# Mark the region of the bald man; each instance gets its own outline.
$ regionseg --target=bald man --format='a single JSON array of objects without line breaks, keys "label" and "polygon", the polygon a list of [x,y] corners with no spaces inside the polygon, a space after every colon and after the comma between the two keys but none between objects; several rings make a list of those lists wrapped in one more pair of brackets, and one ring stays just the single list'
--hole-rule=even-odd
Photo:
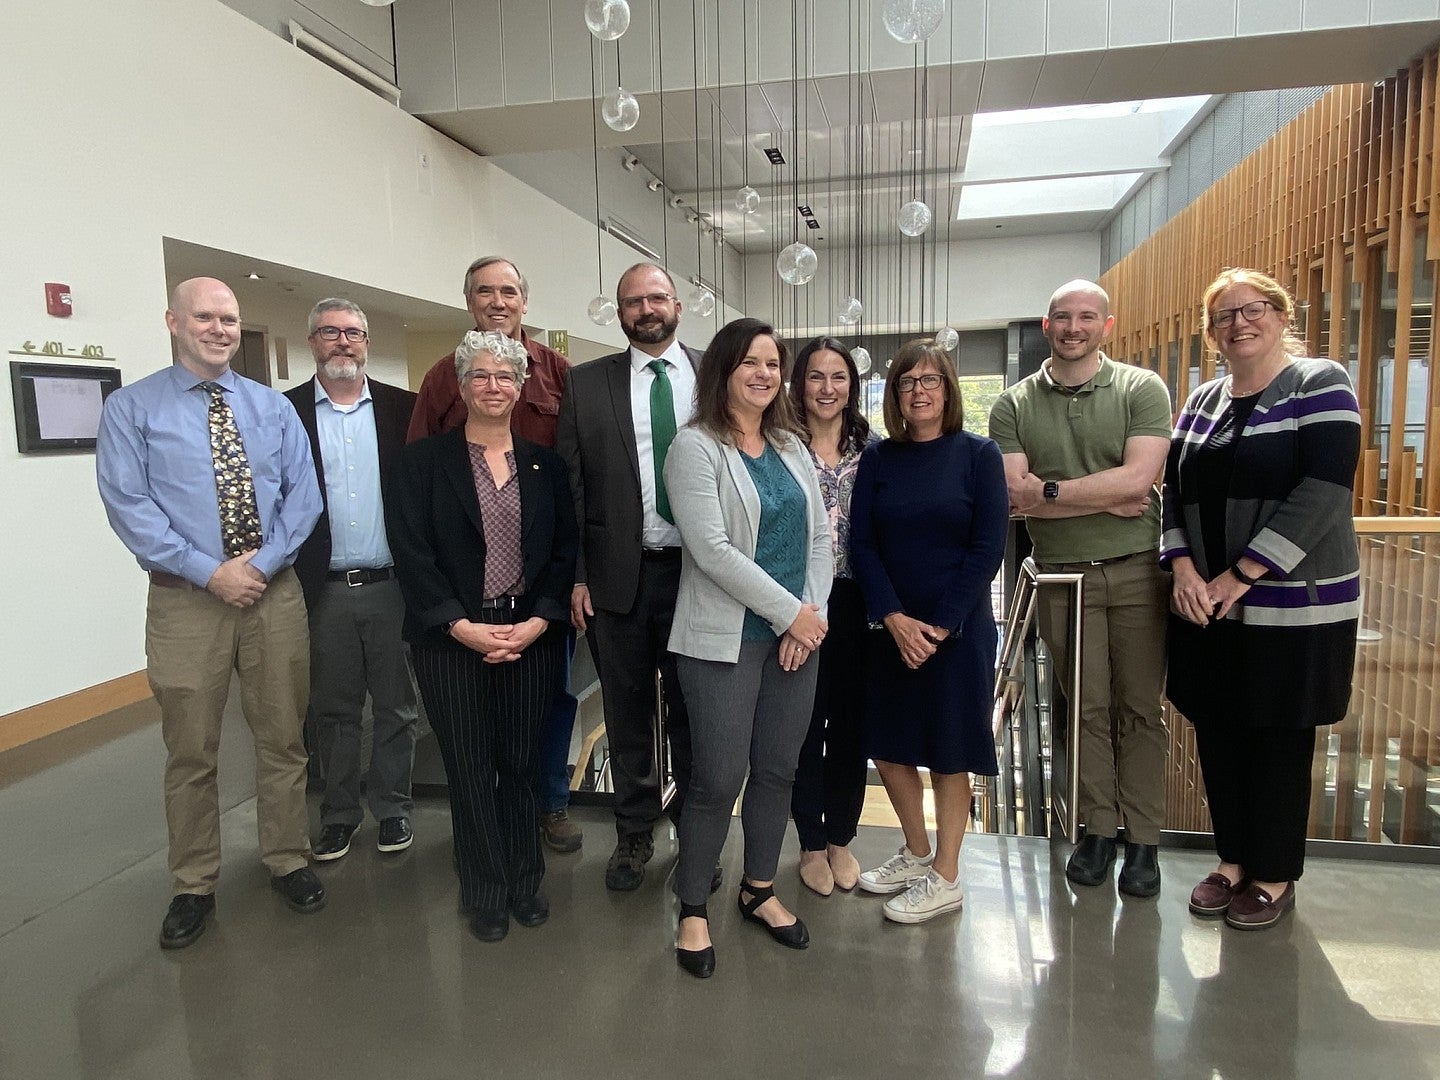
[{"label": "bald man", "polygon": [[[1164,382],[1152,371],[1112,361],[1101,351],[1115,324],[1106,292],[1095,282],[1076,279],[1054,291],[1042,327],[1052,350],[1038,372],[1004,391],[991,411],[989,433],[1002,450],[1012,512],[1024,515],[1041,571],[1083,574],[1078,811],[1085,824],[1085,837],[1067,860],[1067,877],[1078,885],[1095,886],[1107,881],[1117,855],[1119,826],[1125,827],[1125,855],[1119,878],[1120,892],[1143,899],[1159,892],[1158,842],[1164,811],[1164,765],[1168,742],[1161,709],[1170,575],[1159,567],[1160,511],[1156,484],[1170,444],[1171,406]],[[1068,698],[1073,699],[1066,628],[1070,621],[1069,591],[1045,589],[1041,595],[1038,621]]]},{"label": "bald man", "polygon": [[243,713],[255,737],[259,852],[275,888],[292,909],[307,914],[324,906],[325,889],[310,869],[305,791],[307,758],[301,735],[309,687],[309,647],[306,607],[291,563],[319,517],[322,504],[308,439],[293,406],[278,392],[237,374],[229,367],[240,341],[240,313],[234,293],[220,280],[199,277],[177,285],[164,318],[175,343],[177,362],[111,394],[104,405],[97,447],[97,483],[111,526],[149,578],[146,627],[147,676],[159,707],[166,747],[165,802],[174,893],[159,936],[162,948],[183,948],[198,939],[212,910],[220,863],[220,816],[216,771],[220,726],[233,670],[239,673]]}]

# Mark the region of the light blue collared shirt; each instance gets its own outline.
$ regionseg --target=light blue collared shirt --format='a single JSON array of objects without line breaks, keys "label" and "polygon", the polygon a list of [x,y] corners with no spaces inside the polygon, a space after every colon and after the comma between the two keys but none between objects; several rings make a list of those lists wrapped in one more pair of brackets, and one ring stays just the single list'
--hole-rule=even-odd
[{"label": "light blue collared shirt", "polygon": [[[205,381],[177,363],[114,392],[105,401],[98,438],[96,466],[99,492],[112,528],[144,569],[177,574],[203,589],[226,557],[223,547],[208,422],[209,397],[200,384]],[[323,508],[307,436],[292,405],[279,392],[228,370],[217,379],[235,416],[252,474],[263,540],[251,563],[268,580],[292,562]]]},{"label": "light blue collared shirt", "polygon": [[379,470],[379,457],[373,402],[366,378],[359,399],[350,406],[335,405],[317,377],[314,381],[318,440],[321,454],[332,544],[330,570],[390,567],[393,561],[386,537]]}]

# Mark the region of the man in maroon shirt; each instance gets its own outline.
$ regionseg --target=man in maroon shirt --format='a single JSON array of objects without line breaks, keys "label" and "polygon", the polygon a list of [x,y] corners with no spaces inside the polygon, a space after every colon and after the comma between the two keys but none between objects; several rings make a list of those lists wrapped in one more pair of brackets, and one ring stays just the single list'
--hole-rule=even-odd
[{"label": "man in maroon shirt", "polygon": [[[530,366],[512,417],[512,431],[521,437],[551,449],[555,446],[557,417],[569,367],[567,359],[525,333],[520,322],[528,309],[528,282],[509,259],[492,255],[476,259],[466,272],[464,294],[478,331],[494,330],[521,342],[527,350]],[[424,376],[408,431],[409,442],[455,428],[465,422],[466,410],[460,398],[453,351],[440,359]]]},{"label": "man in maroon shirt", "polygon": [[[529,337],[522,328],[522,319],[528,309],[528,282],[512,261],[494,254],[476,259],[465,272],[464,297],[479,331],[495,331],[523,343],[528,355],[528,371],[510,422],[514,434],[548,448],[555,448],[558,411],[570,368],[567,360],[549,347]],[[570,660],[575,644],[572,629],[560,685],[541,752],[540,825],[546,844],[558,852],[574,852],[582,846],[582,831],[568,819],[568,754],[578,703],[568,690]],[[468,414],[460,396],[453,351],[436,362],[422,380],[406,438],[411,442],[463,425]]]}]

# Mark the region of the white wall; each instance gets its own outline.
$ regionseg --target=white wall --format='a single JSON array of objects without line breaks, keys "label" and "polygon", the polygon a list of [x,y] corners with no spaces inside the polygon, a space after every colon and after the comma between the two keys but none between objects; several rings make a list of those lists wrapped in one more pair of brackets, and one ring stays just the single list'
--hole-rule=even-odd
[{"label": "white wall", "polygon": [[[584,327],[586,336],[620,344],[619,327],[595,328],[584,315],[594,282],[592,226],[214,0],[55,0],[44,5],[0,4],[0,54],[8,90],[0,97],[0,144],[6,148],[5,197],[0,202],[0,329],[7,352],[29,339],[103,345],[130,383],[168,362],[170,353],[162,318],[167,299],[162,237],[169,236],[441,303],[456,303],[464,267],[478,254],[499,250],[519,261],[533,285],[529,321],[547,327]],[[0,487],[10,514],[0,537],[0,564],[8,568],[0,602],[0,715],[143,668],[144,577],[108,527],[97,497],[91,455],[22,458],[16,452],[11,409],[0,407]],[[75,291],[75,316],[63,321],[44,315],[42,284],[67,281]],[[291,340],[292,371],[299,377],[310,362],[302,341]],[[606,259],[622,260],[628,250],[610,240]]]},{"label": "white wall", "polygon": [[[1016,319],[1037,318],[1044,314],[1054,288],[1076,277],[1095,278],[1100,272],[1099,235],[1093,233],[1014,237],[1007,239],[957,240],[934,248],[924,244],[923,278],[919,240],[873,250],[865,265],[864,330],[874,333],[928,333],[947,323],[958,329],[998,328]],[[818,273],[806,287],[782,286],[778,313],[772,283],[778,280],[771,254],[747,256],[746,264],[748,309],[755,316],[772,320],[796,336],[825,333],[852,337],[857,330],[835,322],[834,311],[852,283],[845,250],[821,249]],[[923,294],[925,319],[919,319]]]}]

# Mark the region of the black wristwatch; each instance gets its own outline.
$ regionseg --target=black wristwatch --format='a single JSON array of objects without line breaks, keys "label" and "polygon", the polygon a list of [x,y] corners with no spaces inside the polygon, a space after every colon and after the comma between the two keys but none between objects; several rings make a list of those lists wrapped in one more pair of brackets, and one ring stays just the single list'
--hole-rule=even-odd
[{"label": "black wristwatch", "polygon": [[1054,503],[1058,500],[1059,490],[1059,481],[1045,481],[1043,487],[1043,494],[1044,500],[1048,503]]}]

